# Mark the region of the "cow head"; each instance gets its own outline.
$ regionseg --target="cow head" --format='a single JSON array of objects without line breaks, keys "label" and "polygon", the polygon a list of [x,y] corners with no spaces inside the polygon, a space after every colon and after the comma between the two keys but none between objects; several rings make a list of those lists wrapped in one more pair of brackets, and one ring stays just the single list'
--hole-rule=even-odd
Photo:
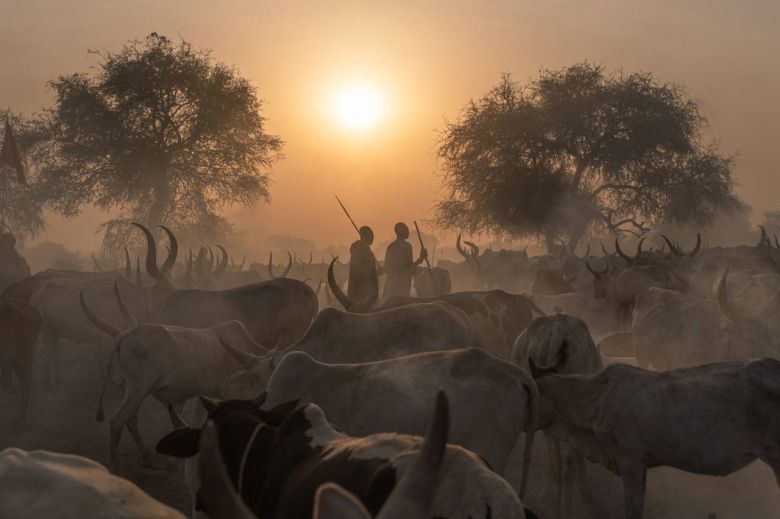
[{"label": "cow head", "polygon": [[593,276],[593,295],[594,299],[603,299],[607,298],[609,278],[609,266],[605,260],[605,265],[603,271],[598,271],[592,268],[588,260],[586,260],[585,263],[587,269]]},{"label": "cow head", "polygon": [[282,354],[275,348],[271,349],[265,354],[261,356],[246,352],[231,345],[220,338],[220,342],[225,349],[243,366],[244,370],[239,371],[232,376],[230,380],[231,384],[236,384],[242,393],[247,390],[265,390],[277,363],[277,358]]}]

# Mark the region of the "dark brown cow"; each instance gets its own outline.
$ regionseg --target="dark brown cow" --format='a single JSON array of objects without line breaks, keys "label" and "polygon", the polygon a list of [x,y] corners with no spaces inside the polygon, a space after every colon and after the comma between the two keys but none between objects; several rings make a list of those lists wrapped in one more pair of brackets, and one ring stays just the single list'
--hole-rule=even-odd
[{"label": "dark brown cow", "polygon": [[19,420],[22,424],[26,419],[29,406],[30,393],[32,382],[32,371],[35,353],[35,347],[41,324],[41,318],[35,309],[27,303],[17,300],[5,300],[0,302],[0,363],[3,367],[12,366],[17,376],[20,386],[21,402],[19,416]]}]

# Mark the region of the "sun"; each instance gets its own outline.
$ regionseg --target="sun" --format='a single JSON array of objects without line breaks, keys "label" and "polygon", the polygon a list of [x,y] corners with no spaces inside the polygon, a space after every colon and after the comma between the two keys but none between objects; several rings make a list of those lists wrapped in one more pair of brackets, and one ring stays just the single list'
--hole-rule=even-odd
[{"label": "sun", "polygon": [[369,84],[356,82],[347,85],[338,90],[333,98],[332,108],[333,114],[341,125],[350,130],[364,130],[375,126],[381,121],[385,114],[385,101],[376,88]]}]

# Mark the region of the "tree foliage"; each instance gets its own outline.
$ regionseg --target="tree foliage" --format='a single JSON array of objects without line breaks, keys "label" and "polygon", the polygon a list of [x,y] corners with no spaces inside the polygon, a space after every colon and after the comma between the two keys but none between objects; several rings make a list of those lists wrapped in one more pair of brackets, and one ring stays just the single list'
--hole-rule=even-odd
[{"label": "tree foliage", "polygon": [[575,245],[587,231],[597,227],[615,232],[644,232],[653,221],[676,223],[707,223],[719,212],[742,208],[733,191],[733,158],[722,156],[715,145],[704,143],[700,134],[706,123],[698,105],[677,85],[660,83],[647,73],[607,74],[601,67],[585,62],[556,71],[542,71],[537,79],[523,86],[506,75],[483,98],[469,102],[456,121],[446,124],[438,150],[447,195],[437,204],[437,219],[440,226],[514,237],[544,237],[549,245],[563,237]]},{"label": "tree foliage", "polygon": [[[130,42],[117,53],[98,53],[100,61],[94,74],[78,73],[60,77],[49,83],[56,97],[55,106],[37,115],[26,137],[26,150],[36,166],[39,191],[49,207],[66,216],[76,215],[82,206],[90,203],[107,210],[118,208],[121,216],[110,224],[132,219],[155,225],[161,222],[171,225],[194,226],[206,235],[225,229],[226,222],[216,213],[227,204],[252,202],[269,198],[267,169],[280,153],[282,142],[265,131],[265,121],[260,112],[262,105],[254,87],[234,69],[213,59],[208,51],[198,50],[185,41],[176,45],[165,37],[153,33],[143,40]],[[107,237],[120,235],[115,229]]]}]

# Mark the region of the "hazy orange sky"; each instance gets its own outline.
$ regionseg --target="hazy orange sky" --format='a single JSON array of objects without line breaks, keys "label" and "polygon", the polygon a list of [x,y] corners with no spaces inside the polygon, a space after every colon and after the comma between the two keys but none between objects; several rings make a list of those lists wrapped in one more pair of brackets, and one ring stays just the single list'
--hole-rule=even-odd
[{"label": "hazy orange sky", "polygon": [[[507,71],[520,81],[534,77],[541,67],[558,68],[586,59],[611,69],[650,70],[660,79],[684,84],[701,103],[710,123],[710,135],[719,141],[723,152],[738,153],[739,194],[754,207],[754,216],[779,207],[777,169],[780,104],[780,3],[776,0],[728,1],[723,0],[667,1],[592,0],[587,2],[505,0],[489,2],[454,0],[422,2],[209,1],[5,0],[0,26],[0,107],[28,113],[52,103],[45,82],[59,75],[88,70],[97,60],[87,49],[117,50],[128,40],[156,32],[212,49],[215,58],[233,65],[259,89],[270,131],[285,140],[285,159],[273,165],[272,204],[228,211],[239,227],[262,239],[270,233],[298,235],[324,245],[351,241],[353,233],[332,197],[338,192],[359,222],[374,226],[378,242],[390,238],[394,221],[430,218],[440,187],[434,154],[439,130],[470,98],[480,96]],[[374,128],[361,133],[346,130],[333,118],[328,106],[335,91],[354,80],[372,83],[386,99],[387,117]],[[100,239],[93,233],[102,215],[88,208],[81,217],[67,221],[51,217],[44,238],[65,242],[72,248],[90,250]]]}]

